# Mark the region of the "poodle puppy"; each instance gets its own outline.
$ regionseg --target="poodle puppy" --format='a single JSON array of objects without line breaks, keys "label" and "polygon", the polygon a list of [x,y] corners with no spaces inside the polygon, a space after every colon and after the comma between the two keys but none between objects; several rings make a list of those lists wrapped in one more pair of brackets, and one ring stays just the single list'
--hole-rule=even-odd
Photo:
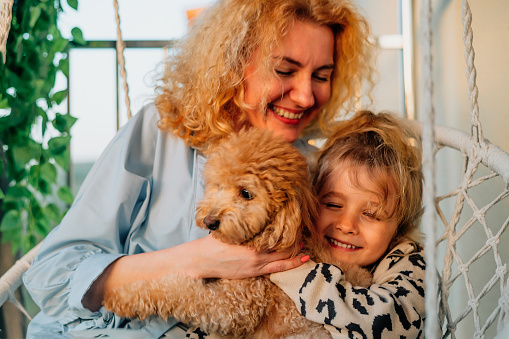
[{"label": "poodle puppy", "polygon": [[[309,184],[307,160],[296,149],[282,139],[273,136],[271,132],[254,128],[242,131],[219,144],[210,155],[203,173],[205,180],[205,193],[197,208],[196,222],[199,227],[209,229],[213,236],[227,243],[249,246],[259,251],[292,250],[295,257],[301,250],[299,244],[304,243],[306,252],[317,262],[331,262],[314,233],[313,219],[317,212],[317,203]],[[238,280],[216,279],[194,279],[176,275],[155,281],[141,281],[123,286],[105,297],[104,307],[121,316],[144,318],[155,315],[165,318],[172,317],[191,326],[198,326],[203,330],[223,336],[237,338],[282,338],[292,336],[320,338],[330,338],[330,334],[321,325],[305,319],[298,311],[292,300],[266,277],[258,277]],[[350,282],[365,286],[370,285],[371,277],[367,271],[356,267],[345,268],[338,263],[345,271]]]}]

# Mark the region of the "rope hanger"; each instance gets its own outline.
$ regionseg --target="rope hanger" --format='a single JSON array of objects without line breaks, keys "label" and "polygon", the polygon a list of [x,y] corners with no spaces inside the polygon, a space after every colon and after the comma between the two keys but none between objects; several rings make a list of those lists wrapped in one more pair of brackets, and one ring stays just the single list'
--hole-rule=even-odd
[{"label": "rope hanger", "polygon": [[132,116],[130,107],[129,88],[127,81],[127,76],[125,62],[124,54],[125,46],[123,41],[122,36],[120,25],[120,20],[119,11],[118,0],[113,0],[115,11],[115,17],[117,28],[117,41],[116,48],[117,58],[120,68],[120,73],[123,79],[124,88],[125,96],[125,100],[127,111],[127,117],[129,120]]},{"label": "rope hanger", "polygon": [[0,0],[0,51],[3,56],[3,62],[5,65],[6,59],[6,47],[9,30],[11,25],[12,11],[13,0]]}]

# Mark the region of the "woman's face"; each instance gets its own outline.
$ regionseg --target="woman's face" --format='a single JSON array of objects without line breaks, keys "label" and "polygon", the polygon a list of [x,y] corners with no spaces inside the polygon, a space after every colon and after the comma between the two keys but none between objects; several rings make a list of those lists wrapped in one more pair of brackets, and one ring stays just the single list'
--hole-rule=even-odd
[{"label": "woman's face", "polygon": [[[282,39],[280,54],[274,55],[274,66],[275,74],[266,79],[261,77],[259,54],[255,52],[252,61],[245,71],[245,103],[254,108],[247,110],[248,121],[255,127],[268,129],[283,137],[286,141],[291,142],[295,141],[309,122],[319,113],[330,97],[331,93],[331,78],[334,67],[334,35],[330,27],[300,21],[296,21],[294,27]],[[261,107],[262,100],[265,93],[267,97],[267,104]]]},{"label": "woman's face", "polygon": [[[375,214],[381,203],[379,196],[383,196],[380,187],[374,183],[367,169],[362,166],[345,165],[326,183],[319,193],[319,216],[315,225],[317,232],[328,249],[333,258],[341,262],[364,266],[370,265],[378,261],[388,248],[397,231],[398,225],[397,221],[389,217],[391,209],[395,208],[395,200],[397,195],[394,187],[390,187],[386,210],[379,215]],[[352,181],[354,172],[358,180]]]}]

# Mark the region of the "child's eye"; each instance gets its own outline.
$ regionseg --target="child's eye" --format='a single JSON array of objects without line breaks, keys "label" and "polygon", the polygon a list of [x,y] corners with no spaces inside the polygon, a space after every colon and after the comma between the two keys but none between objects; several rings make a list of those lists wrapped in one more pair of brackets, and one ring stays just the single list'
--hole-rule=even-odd
[{"label": "child's eye", "polygon": [[341,204],[333,203],[324,203],[324,205],[328,208],[334,209],[338,209],[342,208],[342,205]]},{"label": "child's eye", "polygon": [[382,220],[374,213],[369,211],[365,211],[364,213],[363,211],[363,215],[367,216],[368,218],[378,221]]}]

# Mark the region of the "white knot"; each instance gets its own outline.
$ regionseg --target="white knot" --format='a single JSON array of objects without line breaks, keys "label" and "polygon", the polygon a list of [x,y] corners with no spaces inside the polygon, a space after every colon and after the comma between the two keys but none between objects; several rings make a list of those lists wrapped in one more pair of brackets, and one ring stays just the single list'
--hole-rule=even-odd
[{"label": "white knot", "polygon": [[467,265],[463,264],[459,265],[458,264],[458,268],[461,273],[466,273],[468,271],[469,267]]},{"label": "white knot", "polygon": [[502,281],[507,271],[507,266],[505,263],[503,266],[499,266],[496,270],[496,274]]},{"label": "white knot", "polygon": [[499,240],[496,236],[493,237],[489,238],[486,242],[487,245],[493,248],[496,247],[497,244],[498,246]]},{"label": "white knot", "polygon": [[477,220],[481,221],[484,217],[484,212],[479,210],[478,210],[474,212],[473,213],[473,217]]}]

